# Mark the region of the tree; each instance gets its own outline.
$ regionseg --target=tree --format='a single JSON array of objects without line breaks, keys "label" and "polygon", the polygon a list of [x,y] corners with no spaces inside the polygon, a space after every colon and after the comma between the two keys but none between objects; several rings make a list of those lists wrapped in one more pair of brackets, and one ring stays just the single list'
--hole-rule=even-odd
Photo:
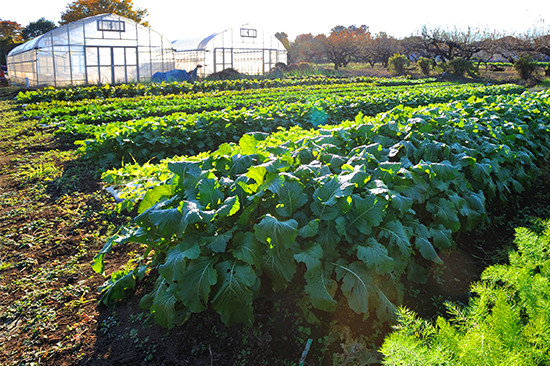
[{"label": "tree", "polygon": [[294,42],[290,44],[289,52],[288,53],[289,63],[320,61],[324,55],[324,49],[323,45],[320,41],[319,36],[315,37],[310,33],[308,34],[302,34],[297,36]]},{"label": "tree", "polygon": [[17,22],[0,20],[0,64],[6,64],[6,57],[9,52],[15,47],[23,41],[22,34],[22,27]]},{"label": "tree", "polygon": [[344,67],[348,65],[354,57],[360,56],[361,52],[366,46],[370,36],[369,29],[366,25],[361,25],[360,27],[352,26],[347,27],[341,26],[336,26],[331,30],[331,34],[327,37],[323,35],[318,36],[321,43],[323,44],[328,60],[333,63],[336,71],[340,67]]},{"label": "tree", "polygon": [[126,17],[144,25],[148,27],[148,23],[143,19],[148,15],[148,11],[145,9],[134,9],[133,7],[132,0],[76,0],[73,2],[68,4],[61,16],[60,26],[77,20],[96,15],[107,13],[111,13]]},{"label": "tree", "polygon": [[[534,47],[536,51],[537,52],[547,57],[548,58],[550,58],[550,34],[546,34],[546,35],[539,36],[534,42]],[[550,63],[549,63],[545,71],[545,76],[550,76]]]},{"label": "tree", "polygon": [[391,56],[401,53],[401,47],[399,41],[393,37],[388,35],[384,32],[379,32],[381,33],[377,33],[370,44],[369,51],[372,55],[374,63],[381,63],[384,67],[388,67],[388,62]]},{"label": "tree", "polygon": [[24,40],[29,40],[37,37],[48,32],[56,27],[55,23],[42,17],[35,22],[30,23],[24,28],[22,32],[22,36]]},{"label": "tree", "polygon": [[483,50],[487,45],[486,40],[490,38],[488,32],[477,29],[473,31],[469,26],[466,31],[457,28],[451,29],[446,29],[438,28],[430,29],[425,26],[422,27],[421,34],[425,50],[432,55],[432,58],[441,60],[445,62],[452,60],[459,57],[469,60],[477,53]]}]

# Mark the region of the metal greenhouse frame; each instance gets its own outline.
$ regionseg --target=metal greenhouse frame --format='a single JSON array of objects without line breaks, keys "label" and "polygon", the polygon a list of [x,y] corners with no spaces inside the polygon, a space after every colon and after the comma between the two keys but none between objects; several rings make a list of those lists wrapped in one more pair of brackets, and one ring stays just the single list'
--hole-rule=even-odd
[{"label": "metal greenhouse frame", "polygon": [[164,72],[174,69],[174,54],[171,43],[160,34],[127,18],[113,14],[103,14],[75,21],[52,30],[13,49],[7,56],[8,74],[11,82],[29,87],[50,86],[61,86],[79,84],[113,84],[143,81],[148,81],[155,72]]},{"label": "metal greenhouse frame", "polygon": [[175,64],[177,69],[192,70],[198,65],[202,66],[198,74],[203,77],[230,68],[246,74],[253,75],[268,73],[278,62],[287,63],[287,52],[283,45],[274,35],[256,28],[246,23],[245,25],[228,29],[201,39],[177,40],[172,43],[175,50]]}]

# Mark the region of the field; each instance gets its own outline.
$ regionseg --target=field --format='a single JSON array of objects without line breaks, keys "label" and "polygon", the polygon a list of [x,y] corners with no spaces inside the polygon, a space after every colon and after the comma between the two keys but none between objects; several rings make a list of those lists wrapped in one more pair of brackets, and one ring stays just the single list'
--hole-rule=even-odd
[{"label": "field", "polygon": [[[469,286],[483,277],[487,284],[515,248],[527,253],[526,235],[514,241],[516,227],[527,227],[542,236],[550,215],[550,183],[547,163],[550,156],[550,94],[514,84],[460,83],[427,78],[352,76],[346,78],[318,76],[292,79],[215,81],[192,84],[152,84],[48,89],[17,94],[10,89],[0,102],[0,292],[0,364],[103,365],[148,364],[157,365],[362,365],[408,363],[395,344],[421,350],[406,334],[435,333],[427,322],[453,318],[446,311],[446,300],[466,310],[477,296],[484,298],[485,290]],[[524,348],[535,344],[533,364],[544,364],[549,345],[526,334]],[[459,357],[444,352],[434,355],[422,349],[426,365]],[[501,341],[495,360],[511,362],[512,347]],[[541,340],[547,336],[544,316],[531,331]],[[546,274],[547,262],[537,262],[532,276]],[[515,320],[530,323],[531,305]],[[404,305],[426,320],[420,327]],[[510,257],[511,265],[527,267]],[[476,350],[475,341],[463,342]],[[401,332],[391,330],[399,323]]]}]

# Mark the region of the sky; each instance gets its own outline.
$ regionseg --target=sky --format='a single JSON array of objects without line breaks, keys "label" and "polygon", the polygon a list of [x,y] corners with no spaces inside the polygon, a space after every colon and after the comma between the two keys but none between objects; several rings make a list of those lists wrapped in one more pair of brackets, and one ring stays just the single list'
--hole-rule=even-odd
[{"label": "sky", "polygon": [[[534,0],[512,1],[513,6],[506,6],[503,0],[458,0],[453,1],[415,0],[347,0],[343,1],[327,0],[273,0],[266,2],[255,0],[216,0],[191,2],[183,0],[133,0],[134,7],[148,9],[147,19],[152,28],[171,40],[206,37],[210,34],[247,23],[272,33],[285,32],[292,41],[297,35],[307,33],[328,35],[334,26],[368,25],[372,34],[384,32],[399,39],[417,33],[424,24],[431,28],[439,27],[450,29],[456,28],[464,29],[468,27],[500,31],[510,34],[520,34],[534,27],[547,29],[550,25],[550,0]],[[0,7],[0,19],[15,21],[24,26],[43,17],[57,23],[70,0],[5,0]]]}]

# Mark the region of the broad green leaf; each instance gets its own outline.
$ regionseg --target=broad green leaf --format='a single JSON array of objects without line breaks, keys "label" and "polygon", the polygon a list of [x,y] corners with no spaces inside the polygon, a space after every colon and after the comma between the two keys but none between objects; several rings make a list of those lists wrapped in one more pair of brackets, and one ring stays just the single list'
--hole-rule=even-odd
[{"label": "broad green leaf", "polygon": [[415,240],[415,245],[416,247],[424,258],[432,261],[438,264],[443,264],[443,262],[439,256],[437,254],[433,246],[426,238],[418,237]]},{"label": "broad green leaf", "polygon": [[319,265],[308,268],[304,276],[307,283],[304,289],[307,294],[308,292],[312,305],[316,308],[325,311],[333,311],[337,308],[337,303],[334,298],[338,285],[330,276],[330,272],[326,271]]},{"label": "broad green leaf", "polygon": [[358,314],[364,314],[368,312],[368,305],[369,293],[372,289],[373,279],[365,264],[356,261],[347,266],[338,264],[336,268],[337,280],[342,281],[341,288],[342,292],[346,297],[350,308]]},{"label": "broad green leaf", "polygon": [[202,171],[200,167],[201,162],[195,162],[182,161],[178,162],[168,162],[168,169],[173,173],[179,176],[181,182],[189,177],[197,178],[201,175]]},{"label": "broad green leaf", "polygon": [[310,221],[306,224],[306,225],[298,229],[298,236],[302,238],[310,238],[316,235],[317,235],[319,228],[319,219],[315,219]]},{"label": "broad green leaf", "polygon": [[204,238],[206,244],[209,249],[216,253],[225,253],[227,244],[232,237],[234,230],[223,233],[216,233],[216,235]]},{"label": "broad green leaf", "polygon": [[203,210],[196,202],[183,200],[180,204],[179,208],[181,211],[181,218],[179,222],[175,228],[177,231],[179,236],[182,236],[188,226],[200,222],[209,223],[213,219],[215,215],[215,210]]},{"label": "broad green leaf", "polygon": [[209,297],[211,289],[217,282],[218,276],[214,266],[217,258],[211,257],[199,257],[195,260],[191,261],[189,265],[185,269],[176,283],[177,283],[177,290],[176,294],[183,304],[188,307],[191,312],[196,313],[204,311],[207,307]]},{"label": "broad green leaf", "polygon": [[175,194],[175,186],[171,185],[159,185],[147,191],[147,192],[140,203],[138,209],[138,214],[140,214],[155,204],[163,199],[169,198]]},{"label": "broad green leaf", "polygon": [[295,254],[294,255],[295,260],[298,262],[304,263],[308,269],[312,269],[321,265],[321,260],[323,257],[323,248],[319,245],[314,245],[307,248],[302,251]]},{"label": "broad green leaf", "polygon": [[389,242],[389,245],[394,245],[398,247],[402,254],[407,256],[410,255],[411,250],[410,245],[410,235],[406,229],[401,222],[393,220],[387,223],[380,227],[380,234],[383,238],[387,238]]},{"label": "broad green leaf", "polygon": [[323,205],[328,206],[332,206],[336,203],[338,198],[349,196],[353,190],[354,184],[347,182],[339,182],[337,177],[332,177],[322,182],[320,186],[315,191],[313,197],[314,201]]},{"label": "broad green leaf", "polygon": [[255,267],[260,268],[262,255],[264,250],[264,246],[260,243],[252,233],[248,232],[244,233],[243,232],[239,232],[234,235],[234,237],[232,241],[234,249],[233,250],[233,256],[238,259],[250,265],[254,265]]},{"label": "broad green leaf", "polygon": [[162,326],[167,328],[171,328],[175,325],[176,313],[175,306],[177,299],[169,290],[168,286],[159,286],[155,294],[150,310],[156,322]]},{"label": "broad green leaf", "polygon": [[386,247],[379,243],[373,238],[369,238],[364,245],[357,246],[357,258],[367,265],[369,269],[375,269],[377,273],[382,274],[388,273],[392,270],[393,266],[393,259],[388,256],[388,252]]},{"label": "broad green leaf", "polygon": [[276,208],[278,214],[284,217],[292,217],[293,213],[298,209],[308,202],[308,197],[303,191],[303,187],[299,182],[295,181],[285,181],[283,185],[279,190],[277,194],[279,198],[279,203]]},{"label": "broad green leaf", "polygon": [[241,148],[241,152],[243,155],[247,155],[256,153],[257,149],[256,147],[258,142],[251,134],[244,134],[239,141],[239,147]]},{"label": "broad green leaf", "polygon": [[439,225],[438,227],[434,228],[430,228],[430,234],[433,239],[434,245],[437,249],[443,250],[448,249],[452,247],[454,243],[452,236],[452,230],[443,226]]},{"label": "broad green leaf", "polygon": [[379,225],[382,221],[385,215],[385,202],[381,199],[375,196],[369,195],[364,198],[359,195],[355,194],[351,196],[352,200],[352,209],[348,215],[349,224],[347,225],[348,229],[356,229],[363,234],[367,235],[371,234],[372,227]]},{"label": "broad green leaf", "polygon": [[126,297],[127,291],[135,288],[136,284],[136,280],[135,276],[134,271],[124,272],[126,271],[120,271],[112,274],[111,277],[107,283],[99,288],[102,294],[101,302],[108,306],[113,306],[117,300],[120,300]]},{"label": "broad green leaf", "polygon": [[183,242],[174,246],[168,250],[164,263],[160,265],[158,270],[160,275],[170,282],[178,282],[181,278],[186,268],[187,259],[195,259],[199,257],[200,253],[200,248],[198,243],[187,243]]},{"label": "broad green leaf", "polygon": [[151,225],[157,229],[159,233],[165,237],[169,237],[177,232],[179,222],[182,220],[182,214],[178,208],[162,209],[155,209],[152,207],[137,218],[146,218]]},{"label": "broad green leaf", "polygon": [[275,194],[278,194],[285,181],[285,178],[281,175],[276,173],[272,173],[270,172],[266,174],[265,179],[263,183],[258,189],[259,192],[267,190]]},{"label": "broad green leaf", "polygon": [[260,222],[254,226],[254,232],[257,239],[263,243],[268,242],[273,248],[288,248],[295,241],[298,231],[298,223],[296,220],[292,219],[285,221],[281,221],[267,213]]},{"label": "broad green leaf", "polygon": [[437,224],[441,224],[452,229],[453,231],[457,231],[460,227],[460,222],[458,218],[458,211],[454,204],[450,201],[441,197],[436,199],[432,199],[426,203],[426,210],[432,214]]},{"label": "broad green leaf", "polygon": [[201,205],[208,209],[208,208],[213,209],[217,208],[220,203],[224,197],[222,193],[219,189],[219,183],[214,179],[204,178],[199,181],[198,186],[198,199]]},{"label": "broad green leaf", "polygon": [[229,325],[235,323],[245,323],[251,326],[253,319],[253,310],[252,306],[253,298],[253,292],[251,289],[254,285],[257,279],[257,275],[251,266],[239,263],[236,261],[225,261],[217,264],[216,268],[218,276],[218,284],[216,293],[212,300],[212,308],[219,313],[224,324]]},{"label": "broad green leaf", "polygon": [[410,198],[402,195],[395,193],[391,195],[391,207],[395,209],[400,212],[401,216],[405,214],[411,209],[413,202],[414,201]]},{"label": "broad green leaf", "polygon": [[264,178],[267,172],[266,168],[262,166],[254,166],[249,168],[248,173],[247,171],[246,176],[254,181],[254,183],[247,184],[246,187],[248,192],[252,194],[256,193],[257,192],[259,187],[264,183]]},{"label": "broad green leaf", "polygon": [[223,217],[228,217],[234,215],[240,208],[240,204],[238,196],[231,196],[226,198],[216,212],[217,215]]},{"label": "broad green leaf", "polygon": [[286,287],[295,275],[296,269],[296,263],[292,253],[288,250],[281,250],[277,251],[273,250],[268,250],[263,257],[262,266],[263,272],[267,274],[271,280],[274,291],[278,291]]}]

